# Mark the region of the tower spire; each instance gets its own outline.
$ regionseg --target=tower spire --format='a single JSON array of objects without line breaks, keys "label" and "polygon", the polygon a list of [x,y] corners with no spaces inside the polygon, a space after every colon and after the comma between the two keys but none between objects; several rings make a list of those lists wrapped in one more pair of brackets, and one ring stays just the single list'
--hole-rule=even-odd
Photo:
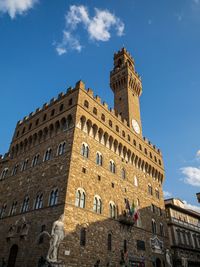
[{"label": "tower spire", "polygon": [[142,85],[141,80],[138,74],[135,70],[135,65],[134,60],[128,51],[124,47],[120,50],[114,54],[114,65],[113,69],[110,73],[110,86],[114,94],[114,108],[123,118],[127,120],[130,126],[132,125],[134,131],[138,134],[142,135],[142,131],[140,113],[140,107],[139,98],[142,92]]}]

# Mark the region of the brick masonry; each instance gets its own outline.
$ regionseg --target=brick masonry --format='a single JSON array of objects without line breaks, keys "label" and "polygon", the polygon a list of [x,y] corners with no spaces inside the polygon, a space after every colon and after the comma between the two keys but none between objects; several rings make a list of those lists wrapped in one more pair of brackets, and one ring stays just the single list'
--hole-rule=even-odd
[{"label": "brick masonry", "polygon": [[[139,98],[141,91],[141,81],[133,66],[129,66],[127,62],[128,58],[134,64],[126,50],[122,49],[114,56],[114,75],[125,82],[120,86],[117,79],[112,87],[115,95],[120,93],[116,90],[121,90],[128,96],[121,100],[120,105],[115,100],[115,110],[109,110],[106,103],[102,103],[98,96],[94,97],[91,89],[86,90],[83,82],[79,81],[74,88],[69,88],[66,93],[62,93],[58,97],[18,122],[8,153],[0,161],[0,175],[7,167],[9,172],[0,181],[0,207],[8,205],[0,221],[0,258],[4,257],[8,261],[10,249],[15,243],[18,247],[18,251],[15,266],[37,266],[38,261],[41,256],[46,257],[49,244],[49,238],[46,234],[42,243],[38,242],[42,225],[46,225],[44,230],[50,233],[53,222],[64,212],[64,221],[66,236],[59,248],[59,258],[64,265],[70,267],[92,267],[99,258],[101,266],[120,266],[121,253],[124,249],[124,240],[126,240],[128,253],[124,253],[127,260],[145,262],[147,267],[154,266],[153,262],[160,259],[162,267],[165,261],[165,250],[168,246],[167,226],[165,220],[165,216],[162,186],[164,179],[164,169],[161,151],[142,136],[142,124],[140,119]],[[138,222],[133,226],[129,227],[125,224],[119,222],[119,218],[125,209],[125,199],[128,199],[130,204],[137,203],[140,215]],[[80,188],[85,191],[85,208],[75,207],[76,191]],[[163,242],[163,249],[158,253],[152,249],[150,239],[155,237]],[[101,215],[93,211],[94,195],[100,196],[102,203],[102,210]],[[54,189],[58,189],[59,194],[57,203],[53,206],[49,206],[50,193]],[[43,192],[43,208],[34,210],[36,195]],[[25,195],[29,196],[29,210],[24,213],[20,211]],[[80,246],[80,232],[82,228],[86,228],[86,246]],[[88,158],[81,156],[81,149],[83,142],[89,146],[89,154]],[[116,218],[110,218],[109,205],[111,201],[116,205]],[[131,125],[131,119],[136,119],[141,129],[139,134],[135,133]],[[66,141],[66,152],[62,155],[58,155],[58,145]],[[43,163],[43,156],[48,148],[52,149],[51,159]],[[102,167],[96,164],[96,152],[101,152],[103,159]],[[33,157],[39,153],[40,155],[39,161],[35,168],[31,166]],[[15,215],[9,215],[13,201],[18,201]],[[116,173],[111,173],[109,169],[110,160],[115,161]],[[110,252],[107,246],[107,239],[109,232],[112,236],[112,247]],[[145,250],[137,249],[137,240],[145,241]],[[22,161],[29,159],[26,171],[21,171]],[[155,219],[157,227],[156,235],[152,233],[152,219]],[[119,65],[116,73],[116,63],[119,58],[123,61],[121,72]],[[15,175],[11,175],[15,164],[19,164],[18,171]],[[126,177],[122,179],[121,170],[125,169]],[[24,235],[21,227],[25,224],[27,230]],[[164,229],[164,235],[159,231],[161,223]],[[148,183],[152,188],[152,196],[148,191]],[[138,187],[133,183],[136,175],[138,182]],[[159,191],[159,199],[156,195],[155,190]],[[113,76],[112,71],[111,76],[111,82],[113,85]],[[132,113],[132,104],[136,110]]]}]

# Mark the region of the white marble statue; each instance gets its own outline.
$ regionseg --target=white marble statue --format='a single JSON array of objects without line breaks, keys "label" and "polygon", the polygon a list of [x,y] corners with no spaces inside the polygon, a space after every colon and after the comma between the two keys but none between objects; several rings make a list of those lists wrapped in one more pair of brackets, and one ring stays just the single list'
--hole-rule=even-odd
[{"label": "white marble statue", "polygon": [[168,267],[172,267],[172,264],[171,257],[169,249],[166,249],[166,259],[167,265]]},{"label": "white marble statue", "polygon": [[64,215],[65,214],[61,215],[59,219],[53,223],[51,234],[50,243],[50,245],[47,256],[46,258],[48,262],[52,263],[54,262],[58,262],[58,257],[57,259],[59,246],[61,242],[64,238],[65,236],[64,225],[63,220],[64,222]]}]

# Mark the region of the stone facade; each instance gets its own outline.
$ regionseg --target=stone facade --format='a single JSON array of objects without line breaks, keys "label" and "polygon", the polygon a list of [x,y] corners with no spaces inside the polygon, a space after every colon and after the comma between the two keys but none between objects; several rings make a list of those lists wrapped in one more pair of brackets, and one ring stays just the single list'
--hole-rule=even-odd
[{"label": "stone facade", "polygon": [[200,266],[200,214],[194,211],[186,209],[183,202],[178,199],[166,199],[165,202],[167,219],[169,235],[170,244],[173,258],[173,266],[180,267],[195,267]]},{"label": "stone facade", "polygon": [[93,95],[92,89],[86,89],[82,81],[77,82],[75,88],[69,88],[66,93],[61,93],[58,97],[18,122],[14,134],[9,151],[0,161],[0,204],[1,210],[0,231],[1,235],[0,248],[0,257],[9,262],[9,266],[37,266],[38,261],[41,256],[46,257],[48,250],[52,224],[64,213],[64,224],[66,235],[59,247],[58,258],[60,265],[71,267],[91,267],[100,260],[100,266],[123,266],[123,261],[128,262],[134,266],[165,266],[165,253],[168,246],[167,226],[165,220],[165,211],[162,188],[164,177],[164,169],[161,151],[154,146],[142,134],[142,126],[140,115],[139,97],[142,91],[141,80],[135,69],[134,62],[129,53],[124,48],[114,55],[114,68],[111,74],[111,85],[115,98],[115,109],[110,109],[99,97]]}]

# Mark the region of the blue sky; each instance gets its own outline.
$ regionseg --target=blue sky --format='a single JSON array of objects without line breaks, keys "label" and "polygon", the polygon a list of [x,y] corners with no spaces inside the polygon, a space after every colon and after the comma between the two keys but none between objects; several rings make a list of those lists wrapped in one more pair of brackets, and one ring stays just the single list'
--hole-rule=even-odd
[{"label": "blue sky", "polygon": [[200,191],[200,125],[199,121],[200,107],[199,103],[200,95],[200,0],[148,0],[110,0],[92,1],[42,0],[0,0],[0,126],[0,151],[3,155],[8,149],[16,123],[16,122],[59,93],[66,90],[70,86],[74,86],[77,80],[81,79],[112,107],[113,105],[113,95],[109,87],[109,72],[112,68],[113,53],[118,50],[124,45],[130,52],[135,59],[136,69],[142,77],[143,85],[143,93],[141,97],[141,111],[143,127],[143,134],[161,149],[163,154],[166,173],[166,180],[163,188],[171,196],[178,197],[190,204],[198,206],[195,193]]}]

